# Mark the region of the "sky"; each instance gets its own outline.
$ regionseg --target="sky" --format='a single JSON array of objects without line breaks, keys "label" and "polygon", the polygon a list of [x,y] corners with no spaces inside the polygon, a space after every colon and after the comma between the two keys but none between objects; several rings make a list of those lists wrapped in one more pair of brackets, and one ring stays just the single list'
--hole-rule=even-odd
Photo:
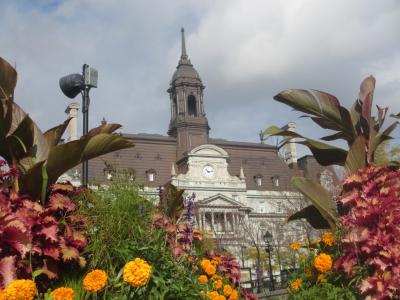
[{"label": "sky", "polygon": [[[16,67],[19,76],[15,96],[16,100],[32,117],[44,131],[62,122],[66,117],[64,110],[71,101],[82,102],[79,97],[72,100],[64,96],[59,87],[59,78],[67,74],[80,72],[84,62],[98,70],[98,88],[90,90],[90,128],[99,125],[103,117],[109,122],[121,123],[123,133],[152,133],[166,135],[170,116],[169,96],[166,91],[180,56],[180,28],[185,27],[187,53],[199,73],[205,86],[204,103],[211,130],[210,137],[239,141],[259,142],[259,131],[273,125],[282,126],[292,121],[296,122],[298,132],[316,139],[325,134],[309,121],[299,118],[300,114],[273,100],[273,96],[283,90],[291,88],[317,89],[336,95],[344,106],[350,107],[357,97],[360,82],[372,73],[376,78],[375,105],[389,106],[392,113],[400,112],[400,1],[394,0],[328,0],[218,0],[158,0],[118,0],[0,0],[0,55]],[[276,140],[272,138],[266,142],[275,144]]]}]

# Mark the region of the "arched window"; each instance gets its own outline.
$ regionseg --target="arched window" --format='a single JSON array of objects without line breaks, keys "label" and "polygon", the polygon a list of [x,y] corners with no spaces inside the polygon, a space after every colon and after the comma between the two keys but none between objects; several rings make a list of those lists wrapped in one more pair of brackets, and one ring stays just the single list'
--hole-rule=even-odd
[{"label": "arched window", "polygon": [[197,110],[196,99],[194,95],[189,95],[188,98],[187,106],[188,108],[188,114],[191,116],[197,116]]}]

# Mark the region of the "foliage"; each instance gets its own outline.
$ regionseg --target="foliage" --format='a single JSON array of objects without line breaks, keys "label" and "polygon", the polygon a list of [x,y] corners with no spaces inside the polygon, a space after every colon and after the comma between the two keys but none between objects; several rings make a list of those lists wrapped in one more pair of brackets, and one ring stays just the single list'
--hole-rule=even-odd
[{"label": "foliage", "polygon": [[40,197],[42,202],[46,202],[46,195],[49,186],[55,183],[59,176],[83,161],[117,150],[132,147],[132,143],[118,135],[111,134],[121,126],[117,124],[106,124],[90,130],[88,134],[75,141],[60,144],[61,137],[68,125],[69,120],[43,133],[27,114],[14,102],[14,91],[17,80],[17,74],[14,68],[0,57],[0,154],[10,165],[21,173],[13,182],[15,191],[29,194],[35,199]]},{"label": "foliage", "polygon": [[306,256],[300,248],[292,248],[299,261],[299,269],[291,274],[292,278],[289,287],[290,299],[341,299],[345,300],[358,299],[354,285],[346,285],[347,281],[343,280],[344,274],[333,269],[332,262],[340,256],[341,245],[335,241],[340,238],[338,231],[336,237],[329,232],[325,232],[320,241],[314,241],[309,245],[302,245],[307,251]]},{"label": "foliage", "polygon": [[400,146],[391,146],[388,141],[384,141],[377,149],[375,155],[375,163],[378,164],[388,164],[399,163],[400,161]]},{"label": "foliage", "polygon": [[400,258],[400,201],[399,197],[400,189],[400,167],[376,166],[372,165],[367,168],[362,169],[345,179],[343,187],[343,193],[339,201],[348,213],[340,218],[340,223],[347,232],[342,240],[343,248],[340,258],[336,262],[337,268],[343,269],[346,274],[353,277],[357,275],[357,266],[367,268],[367,275],[363,279],[359,288],[363,295],[370,295],[375,299],[385,299],[400,295],[400,270],[399,266]]},{"label": "foliage", "polygon": [[[0,171],[0,280],[0,286],[4,287],[17,277],[28,278],[32,275],[43,287],[45,280],[58,278],[59,269],[64,265],[75,262],[82,266],[86,263],[80,253],[87,244],[85,230],[85,220],[77,213],[79,205],[69,197],[79,192],[69,184],[56,184],[52,186],[47,204],[43,205],[36,202],[28,195],[20,195],[12,191],[8,184],[14,178],[7,172],[3,173]],[[0,161],[0,165],[5,163]]]},{"label": "foliage", "polygon": [[302,290],[296,293],[291,292],[289,299],[292,300],[317,299],[334,300],[357,300],[356,296],[354,295],[352,291],[345,287],[338,287],[329,283],[323,282],[318,284],[311,287],[312,288]]},{"label": "foliage", "polygon": [[148,241],[151,240],[151,218],[155,209],[152,204],[144,198],[139,195],[138,187],[133,183],[128,180],[122,180],[115,179],[107,186],[99,186],[96,192],[88,191],[78,196],[81,203],[82,201],[81,213],[87,216],[91,228],[89,232],[90,238],[90,242],[84,253],[90,257],[89,264],[89,268],[99,268],[103,269],[112,276],[116,276],[122,267],[132,256],[132,248],[136,248],[147,247]]},{"label": "foliage", "polygon": [[[301,112],[306,113],[304,117],[308,117],[323,129],[332,130],[336,133],[320,138],[324,141],[332,141],[341,139],[347,142],[348,150],[343,149],[320,141],[310,139],[291,131],[272,126],[264,131],[262,135],[276,135],[285,137],[281,146],[289,142],[293,142],[293,138],[299,138],[295,142],[307,146],[311,151],[318,162],[324,166],[335,164],[344,166],[347,176],[375,161],[376,150],[382,142],[391,139],[390,135],[397,126],[397,121],[384,129],[382,128],[388,109],[377,106],[377,117],[371,116],[373,96],[375,87],[375,78],[371,76],[363,80],[360,86],[360,91],[357,99],[350,111],[343,107],[335,96],[320,91],[294,90],[286,90],[273,97],[276,101],[284,103]],[[290,220],[301,218],[305,218],[314,226],[318,228],[328,228],[327,221],[330,228],[334,228],[337,220],[334,201],[325,196],[330,192],[314,193],[316,186],[308,181],[299,182],[300,178],[294,178],[293,182],[296,188],[308,198],[316,209],[305,208],[302,212],[292,216]],[[317,187],[322,191],[324,187]]]}]

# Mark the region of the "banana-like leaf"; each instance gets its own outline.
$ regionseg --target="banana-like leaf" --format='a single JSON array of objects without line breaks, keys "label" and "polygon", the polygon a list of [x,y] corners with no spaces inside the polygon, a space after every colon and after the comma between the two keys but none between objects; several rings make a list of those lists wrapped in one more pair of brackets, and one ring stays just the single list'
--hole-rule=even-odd
[{"label": "banana-like leaf", "polygon": [[[306,90],[296,89],[289,89],[277,94],[274,98],[276,101],[281,102],[297,110],[311,115],[315,117],[314,121],[323,128],[328,128],[334,130],[342,132],[348,141],[354,139],[354,130],[349,111],[342,107],[336,97],[327,93],[319,91],[313,91],[313,93]],[[322,120],[326,120],[325,123],[330,125],[325,127]]]},{"label": "banana-like leaf", "polygon": [[77,165],[82,161],[83,152],[89,140],[85,139],[86,140],[77,140],[55,146],[50,150],[46,166],[47,172],[49,179],[49,183],[54,183],[63,173]]},{"label": "banana-like leaf", "polygon": [[50,148],[55,146],[58,145],[61,139],[61,138],[69,124],[71,118],[68,118],[65,122],[46,131],[44,134],[45,140],[46,138],[47,143]]},{"label": "banana-like leaf", "polygon": [[373,95],[375,87],[376,80],[373,76],[369,76],[363,80],[360,86],[360,90],[358,99],[361,101],[362,105],[362,117],[369,123],[367,124],[371,124],[371,112],[373,97]]},{"label": "banana-like leaf", "polygon": [[324,218],[317,208],[313,205],[310,205],[295,213],[288,218],[287,221],[288,222],[305,218],[311,226],[316,229],[330,229],[331,227],[327,220]]},{"label": "banana-like leaf", "polygon": [[134,144],[126,139],[120,136],[115,134],[102,133],[97,135],[90,138],[83,152],[82,161],[87,160],[118,150],[134,147]]},{"label": "banana-like leaf", "polygon": [[329,224],[329,226],[333,229],[335,228],[337,220],[337,215],[335,203],[331,194],[324,188],[320,185],[309,179],[302,177],[293,177],[291,182],[296,189],[303,194],[306,198],[310,200],[315,207]]},{"label": "banana-like leaf", "polygon": [[11,94],[13,94],[17,81],[17,73],[16,71],[7,61],[0,57],[0,99],[7,99],[9,98]]},{"label": "banana-like leaf", "polygon": [[42,187],[44,183],[43,172],[43,168],[45,165],[46,161],[41,161],[30,168],[24,173],[20,175],[19,182],[20,190],[21,194],[28,194],[34,198],[32,199],[39,199],[41,196]]},{"label": "banana-like leaf", "polygon": [[[340,165],[344,165],[347,155],[347,151],[341,148],[336,147],[319,141],[307,138],[295,132],[283,129],[276,126],[272,126],[263,131],[262,135],[265,136],[271,135],[272,136],[297,137],[303,139],[300,141],[294,141],[295,143],[302,144],[308,147],[315,157],[319,164],[325,166],[335,164]],[[281,143],[280,147],[281,147],[290,141],[292,142],[289,137]]]},{"label": "banana-like leaf", "polygon": [[164,185],[164,195],[165,207],[163,208],[165,212],[165,214],[172,222],[174,224],[176,223],[181,215],[184,208],[184,201],[183,196],[184,190],[177,189],[176,187],[169,182]]},{"label": "banana-like leaf", "polygon": [[395,118],[400,119],[400,113],[396,113],[398,114],[392,114],[389,116]]},{"label": "banana-like leaf", "polygon": [[348,175],[352,174],[358,170],[358,169],[363,168],[366,166],[366,142],[364,137],[360,135],[361,136],[358,136],[350,147],[346,160],[345,165],[345,171],[346,175]]},{"label": "banana-like leaf", "polygon": [[[90,137],[103,133],[112,133],[116,130],[120,128],[122,126],[119,124],[112,123],[108,124],[104,124],[90,130],[85,137],[85,138]],[[82,138],[84,138],[83,136]]]}]

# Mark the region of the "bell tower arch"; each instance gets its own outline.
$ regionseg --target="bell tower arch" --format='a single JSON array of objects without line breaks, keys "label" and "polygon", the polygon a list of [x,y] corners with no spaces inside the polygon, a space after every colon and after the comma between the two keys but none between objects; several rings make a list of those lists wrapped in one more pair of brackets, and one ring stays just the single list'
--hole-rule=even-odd
[{"label": "bell tower arch", "polygon": [[182,27],[181,32],[181,56],[177,68],[172,77],[168,91],[170,96],[171,108],[171,118],[169,126],[168,134],[177,139],[177,158],[179,159],[192,149],[200,145],[208,143],[209,131],[210,130],[204,109],[203,96],[203,92],[205,88],[197,71],[193,66],[186,52],[184,29]]}]

